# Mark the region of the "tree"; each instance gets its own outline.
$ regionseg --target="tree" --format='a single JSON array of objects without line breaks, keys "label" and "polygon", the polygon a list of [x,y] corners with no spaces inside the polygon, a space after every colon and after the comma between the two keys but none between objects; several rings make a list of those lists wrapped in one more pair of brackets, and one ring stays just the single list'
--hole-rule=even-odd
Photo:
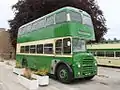
[{"label": "tree", "polygon": [[110,38],[106,41],[109,43],[112,43],[112,40]]},{"label": "tree", "polygon": [[116,42],[118,41],[117,38],[114,38],[113,41]]},{"label": "tree", "polygon": [[11,34],[11,38],[13,42],[14,48],[16,45],[16,41],[18,30],[18,28],[22,25],[27,23],[42,16],[47,14],[60,8],[66,6],[72,6],[83,10],[87,12],[91,15],[95,31],[96,35],[95,34],[96,40],[96,42],[99,42],[104,35],[107,31],[107,29],[105,23],[106,21],[101,10],[100,10],[98,5],[97,4],[95,0],[65,0],[67,1],[63,0],[19,0],[16,4],[12,6],[12,8],[14,11],[15,15],[14,19],[9,21],[10,26],[11,28],[10,32]]},{"label": "tree", "polygon": [[107,43],[107,42],[105,38],[101,38],[100,43]]}]

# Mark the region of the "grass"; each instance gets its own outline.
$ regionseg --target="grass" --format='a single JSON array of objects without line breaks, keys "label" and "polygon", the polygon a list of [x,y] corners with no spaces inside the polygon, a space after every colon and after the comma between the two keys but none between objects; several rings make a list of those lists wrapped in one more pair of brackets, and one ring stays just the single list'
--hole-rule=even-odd
[{"label": "grass", "polygon": [[16,61],[16,65],[15,68],[23,68],[21,64],[20,63]]},{"label": "grass", "polygon": [[42,68],[42,69],[37,70],[39,71],[37,71],[33,73],[40,76],[44,76],[48,74],[48,70],[46,68]]}]

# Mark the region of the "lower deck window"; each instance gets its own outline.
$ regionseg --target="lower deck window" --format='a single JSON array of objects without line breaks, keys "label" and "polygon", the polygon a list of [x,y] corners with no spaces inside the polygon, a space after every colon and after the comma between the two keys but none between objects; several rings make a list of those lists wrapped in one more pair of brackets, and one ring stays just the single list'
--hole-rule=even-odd
[{"label": "lower deck window", "polygon": [[105,53],[103,52],[97,52],[97,56],[105,56]]},{"label": "lower deck window", "polygon": [[45,44],[44,47],[44,54],[53,54],[53,44]]},{"label": "lower deck window", "polygon": [[39,44],[41,45],[37,45],[37,53],[39,54],[43,54],[43,44]]},{"label": "lower deck window", "polygon": [[88,52],[95,56],[97,56],[96,53],[97,52]]},{"label": "lower deck window", "polygon": [[25,46],[25,53],[29,53],[29,46]]},{"label": "lower deck window", "polygon": [[116,57],[120,57],[120,52],[116,52],[115,55],[116,53]]},{"label": "lower deck window", "polygon": [[24,51],[24,46],[21,46],[20,51],[20,53],[24,53],[25,49]]},{"label": "lower deck window", "polygon": [[106,57],[114,57],[114,52],[106,52]]},{"label": "lower deck window", "polygon": [[65,38],[67,39],[63,39],[63,53],[66,54],[71,54],[71,42],[70,38]]},{"label": "lower deck window", "polygon": [[55,46],[55,50],[56,54],[62,54],[62,39],[57,39],[59,40],[56,40]]},{"label": "lower deck window", "polygon": [[36,52],[36,48],[35,45],[31,45],[30,48],[30,53],[35,53]]}]

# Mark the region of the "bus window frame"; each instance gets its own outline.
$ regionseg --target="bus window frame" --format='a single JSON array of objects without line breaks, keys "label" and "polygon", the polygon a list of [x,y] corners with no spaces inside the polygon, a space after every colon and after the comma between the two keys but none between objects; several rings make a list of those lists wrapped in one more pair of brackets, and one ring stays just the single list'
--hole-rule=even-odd
[{"label": "bus window frame", "polygon": [[[55,14],[55,24],[59,24],[62,23],[67,22],[67,11],[62,11]],[[57,16],[62,13],[63,12],[64,12],[66,17],[66,19],[64,21],[58,22]]]},{"label": "bus window frame", "polygon": [[[50,26],[55,24],[55,15],[54,14],[47,17],[46,17],[46,24],[45,25],[47,27],[47,26]],[[53,23],[50,23],[48,24],[49,19],[51,19],[52,17]],[[48,20],[48,21],[47,21]],[[51,21],[51,20],[50,21]]]},{"label": "bus window frame", "polygon": [[[36,47],[36,52],[37,54],[43,54],[44,52],[44,45],[42,44],[37,44]],[[38,53],[38,46],[43,46],[42,47],[42,53],[41,52],[39,49],[40,53],[39,51]],[[40,49],[41,47],[39,47]]]},{"label": "bus window frame", "polygon": [[[25,46],[21,46],[20,49],[20,53],[25,53]],[[23,52],[22,50],[23,47]]]},{"label": "bus window frame", "polygon": [[[59,38],[55,40],[55,50],[54,48],[55,52],[55,55],[72,55],[73,54],[72,49],[72,37],[66,37],[64,38]],[[71,42],[71,47],[70,48],[71,52],[69,54],[65,54],[64,52],[63,43],[63,39],[66,39],[69,38]],[[62,50],[61,54],[57,54],[56,51],[56,41],[61,39],[62,41]]]},{"label": "bus window frame", "polygon": [[[43,44],[43,49],[44,53],[42,54],[54,54],[54,44],[52,43],[47,43]],[[52,45],[51,49],[52,47],[52,53],[47,53],[45,52],[45,48],[51,48],[49,47],[44,46],[46,45],[50,45],[51,44]]]},{"label": "bus window frame", "polygon": [[118,55],[116,53],[120,53],[120,51],[115,51],[115,56],[118,57],[120,57],[120,55],[116,56]]},{"label": "bus window frame", "polygon": [[[63,54],[63,39],[58,39],[55,41],[55,53],[56,55],[62,55]],[[56,44],[58,40],[61,40],[61,51],[59,53],[56,53],[57,50],[56,50],[56,48],[58,48],[58,47],[56,47]],[[59,48],[60,48],[60,47]]]},{"label": "bus window frame", "polygon": [[[70,10],[71,11],[68,11],[69,16],[70,14],[70,21],[82,23],[80,24],[83,24],[83,17],[82,13],[76,12],[72,10]],[[72,20],[71,17],[72,17],[70,12],[79,14],[80,15],[80,19],[81,21]]]},{"label": "bus window frame", "polygon": [[[92,28],[94,28],[93,23],[91,16],[87,15],[83,13],[82,14],[82,24]],[[89,23],[86,24],[84,20],[86,18],[90,18],[89,19],[91,20],[91,25],[89,25],[87,24]],[[87,20],[88,23],[88,21],[88,19]]]},{"label": "bus window frame", "polygon": [[[36,54],[36,45],[30,45],[30,49],[29,53],[32,54]],[[33,47],[31,50],[31,47],[34,46],[34,48],[35,52],[31,52],[32,49],[33,51]]]},{"label": "bus window frame", "polygon": [[[28,45],[26,46],[24,46],[24,53],[30,53],[30,46]],[[26,49],[28,46],[28,52]]]}]

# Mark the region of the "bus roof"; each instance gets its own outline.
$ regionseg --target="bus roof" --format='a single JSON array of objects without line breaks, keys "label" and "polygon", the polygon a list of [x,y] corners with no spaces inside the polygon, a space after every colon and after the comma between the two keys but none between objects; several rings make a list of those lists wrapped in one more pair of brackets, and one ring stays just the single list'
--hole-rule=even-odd
[{"label": "bus roof", "polygon": [[114,43],[112,44],[95,44],[87,45],[87,49],[92,50],[101,50],[114,49],[120,49],[120,43]]},{"label": "bus roof", "polygon": [[26,24],[21,26],[19,29],[24,27],[37,21],[49,16],[60,12],[63,11],[68,10],[72,10],[78,12],[84,12],[82,13],[88,16],[90,16],[88,13],[80,9],[74,8],[75,7],[66,6],[68,7],[64,7],[57,10],[48,14],[41,17],[30,22]]}]

